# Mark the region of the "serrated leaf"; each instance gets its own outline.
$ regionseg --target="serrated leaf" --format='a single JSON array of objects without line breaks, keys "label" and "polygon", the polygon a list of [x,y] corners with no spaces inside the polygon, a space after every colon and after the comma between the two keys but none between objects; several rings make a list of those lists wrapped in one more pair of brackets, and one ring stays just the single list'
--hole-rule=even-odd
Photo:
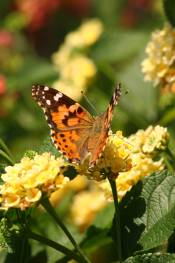
[{"label": "serrated leaf", "polygon": [[150,176],[145,178],[143,181],[138,183],[125,197],[120,204],[123,228],[123,244],[125,248],[126,257],[127,256],[132,254],[134,250],[142,249],[147,250],[160,246],[166,242],[173,232],[175,225],[175,178],[174,174],[171,174],[166,171],[162,171],[164,172],[154,174]]},{"label": "serrated leaf", "polygon": [[162,172],[163,173],[154,174],[148,178],[145,179],[144,184],[143,190],[141,195],[146,202],[146,213],[144,213],[140,219],[137,217],[136,221],[139,225],[140,223],[145,225],[145,229],[141,236],[139,242],[143,247],[145,249],[150,249],[154,247],[158,246],[164,243],[170,236],[173,232],[175,225],[175,175],[171,174],[166,171]]},{"label": "serrated leaf", "polygon": [[173,254],[165,253],[167,254],[154,253],[156,254],[149,253],[148,254],[140,255],[135,256],[131,257],[124,261],[124,263],[149,263],[147,262],[152,263],[174,263],[175,261],[175,255]]},{"label": "serrated leaf", "polygon": [[169,22],[172,26],[175,26],[175,1],[173,0],[163,0],[164,11],[167,18]]}]

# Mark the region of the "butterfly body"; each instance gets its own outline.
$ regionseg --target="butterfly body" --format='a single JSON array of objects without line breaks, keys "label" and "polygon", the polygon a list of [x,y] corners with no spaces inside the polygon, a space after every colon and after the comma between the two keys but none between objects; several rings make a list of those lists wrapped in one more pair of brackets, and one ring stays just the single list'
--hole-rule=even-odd
[{"label": "butterfly body", "polygon": [[46,119],[51,130],[51,137],[57,149],[61,151],[72,163],[82,163],[89,153],[90,155],[90,161],[89,166],[93,167],[98,159],[106,143],[107,138],[110,127],[110,124],[114,107],[118,100],[121,94],[120,86],[117,87],[106,111],[102,114],[100,116],[94,117],[85,109],[81,105],[62,93],[52,88],[46,86],[38,85],[32,85],[32,96],[42,108],[45,114]]}]

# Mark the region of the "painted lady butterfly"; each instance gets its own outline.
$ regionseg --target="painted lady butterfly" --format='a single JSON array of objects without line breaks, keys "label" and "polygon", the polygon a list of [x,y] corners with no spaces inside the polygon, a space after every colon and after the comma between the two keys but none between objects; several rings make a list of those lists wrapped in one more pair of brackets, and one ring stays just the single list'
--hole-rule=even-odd
[{"label": "painted lady butterfly", "polygon": [[73,100],[62,93],[52,88],[46,86],[38,85],[32,85],[32,96],[42,108],[45,114],[46,119],[51,130],[51,136],[54,143],[57,149],[61,151],[69,160],[70,162],[79,164],[86,158],[89,153],[91,154],[90,160],[89,167],[93,167],[98,159],[101,152],[102,152],[107,140],[114,107],[118,102],[121,92],[120,85],[117,86],[112,97],[109,105],[106,111],[100,115],[96,117],[94,117],[78,103]]}]

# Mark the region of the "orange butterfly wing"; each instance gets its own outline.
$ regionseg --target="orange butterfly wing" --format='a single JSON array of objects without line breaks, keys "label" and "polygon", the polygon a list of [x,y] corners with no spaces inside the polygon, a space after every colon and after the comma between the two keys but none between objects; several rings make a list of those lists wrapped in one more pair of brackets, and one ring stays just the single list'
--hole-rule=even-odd
[{"label": "orange butterfly wing", "polygon": [[61,151],[70,161],[78,163],[86,156],[87,152],[85,148],[86,143],[89,132],[93,125],[94,119],[82,106],[62,93],[52,88],[40,85],[32,85],[32,96],[42,108],[45,114],[46,119],[51,130],[51,136],[54,143],[57,149]]}]

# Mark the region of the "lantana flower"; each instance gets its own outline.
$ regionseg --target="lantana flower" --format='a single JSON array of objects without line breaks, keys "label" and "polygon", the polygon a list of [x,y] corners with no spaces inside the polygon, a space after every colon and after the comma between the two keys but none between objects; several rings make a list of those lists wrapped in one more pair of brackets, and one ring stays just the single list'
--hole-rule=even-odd
[{"label": "lantana flower", "polygon": [[144,74],[146,82],[147,81],[151,81],[156,85],[160,84],[163,88],[167,89],[172,87],[174,83],[175,79],[175,29],[169,24],[165,24],[164,28],[162,30],[158,30],[154,32],[153,33],[151,39],[146,48],[147,57],[142,63],[142,71]]},{"label": "lantana flower", "polygon": [[[118,176],[116,179],[116,183],[118,195],[119,200],[121,200],[128,190],[129,191],[138,181],[154,172],[163,170],[164,166],[163,159],[158,157],[158,153],[162,150],[164,150],[167,146],[169,135],[167,129],[158,125],[154,127],[150,126],[145,130],[140,130],[135,134],[131,135],[128,139],[128,143],[134,147],[131,148],[133,152],[129,155],[132,161],[132,167],[127,171],[120,171]],[[100,188],[104,190],[106,196],[109,201],[112,200],[112,194],[110,186],[108,180],[104,180],[97,183]],[[156,156],[156,162],[154,159]]]},{"label": "lantana flower", "polygon": [[5,168],[5,172],[2,176],[3,184],[0,185],[0,195],[1,209],[7,209],[13,207],[24,209],[31,206],[37,202],[41,199],[43,193],[49,194],[54,191],[63,187],[69,180],[69,178],[64,176],[63,174],[66,168],[66,164],[63,158],[59,157],[57,158],[49,153],[40,154],[42,155],[37,154],[32,158],[27,157],[23,157],[20,162],[15,164],[14,166],[9,166]]},{"label": "lantana flower", "polygon": [[134,145],[134,152],[142,152],[145,154],[151,154],[152,156],[157,153],[157,151],[163,150],[167,147],[167,143],[169,138],[169,134],[166,128],[159,125],[156,125],[155,127],[151,125],[145,130],[138,130],[136,134],[131,135],[129,138],[130,143]]},{"label": "lantana flower", "polygon": [[91,19],[91,20],[84,22],[78,29],[74,31],[69,33],[66,37],[64,43],[60,47],[58,51],[53,54],[52,59],[55,68],[59,75],[59,79],[53,83],[53,87],[55,88],[76,100],[78,100],[82,97],[81,90],[85,91],[88,85],[93,79],[95,76],[97,71],[96,67],[94,63],[87,55],[87,49],[97,41],[103,31],[103,27],[101,22],[97,19]]}]

